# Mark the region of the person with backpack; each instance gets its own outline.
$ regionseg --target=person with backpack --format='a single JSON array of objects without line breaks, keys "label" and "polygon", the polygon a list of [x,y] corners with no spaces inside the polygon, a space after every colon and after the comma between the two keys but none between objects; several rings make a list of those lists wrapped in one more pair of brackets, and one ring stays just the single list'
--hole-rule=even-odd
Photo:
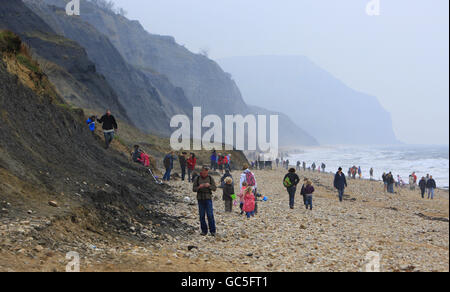
[{"label": "person with backpack", "polygon": [[182,153],[179,157],[179,162],[181,170],[181,177],[182,181],[185,181],[186,172],[187,162],[186,157],[187,153],[186,152],[182,152]]},{"label": "person with backpack", "polygon": [[[240,177],[240,183],[239,185],[241,189],[242,187],[244,182],[246,182],[248,187],[252,187],[252,189],[256,199],[257,189],[257,184],[255,176],[250,170],[248,164],[244,164],[243,167],[243,172]],[[255,210],[255,214],[259,213],[258,212],[258,206],[256,202]]]},{"label": "person with backpack", "polygon": [[304,196],[305,206],[308,211],[308,209],[312,210],[313,206],[312,205],[313,194],[315,190],[313,186],[311,181],[308,179],[306,179],[306,183],[302,186],[301,194]]},{"label": "person with backpack", "polygon": [[114,116],[112,115],[110,110],[107,110],[105,115],[102,116],[101,119],[97,119],[98,123],[102,124],[102,127],[105,139],[105,149],[109,148],[111,142],[113,141],[116,130],[117,132],[118,126]]},{"label": "person with backpack", "polygon": [[295,196],[297,189],[297,185],[299,184],[300,180],[300,179],[296,173],[296,170],[293,168],[291,168],[288,174],[286,174],[283,180],[283,184],[285,188],[286,188],[289,195],[289,203],[290,209],[294,209],[295,201]]},{"label": "person with backpack", "polygon": [[347,186],[347,182],[344,172],[343,174],[343,170],[340,166],[335,176],[334,181],[334,186],[338,191],[339,201],[342,202],[343,202],[344,193],[345,189],[348,185]]},{"label": "person with backpack", "polygon": [[[206,236],[209,230],[211,236],[216,236],[216,227],[215,223],[212,196],[217,189],[214,179],[209,174],[209,167],[204,166],[199,176],[196,177],[193,186],[193,192],[197,192],[197,198],[199,210],[199,214],[201,230],[201,235]],[[208,223],[206,222],[205,217],[208,219]]]},{"label": "person with backpack", "polygon": [[191,155],[189,159],[187,161],[188,177],[188,181],[191,182],[192,182],[192,174],[194,171],[196,166],[197,160],[197,159],[194,153],[191,153]]},{"label": "person with backpack", "polygon": [[231,177],[227,177],[224,181],[223,192],[223,200],[225,204],[225,212],[227,213],[231,213],[232,211],[233,201],[233,197],[231,196],[235,195],[234,187],[233,184],[233,180]]},{"label": "person with backpack", "polygon": [[430,174],[429,179],[427,182],[428,194],[428,199],[434,200],[435,191],[436,187],[437,187],[436,182],[433,177]]},{"label": "person with backpack", "polygon": [[422,200],[423,199],[425,198],[425,194],[427,186],[427,181],[425,177],[422,177],[420,181],[419,182],[419,187],[421,191]]},{"label": "person with backpack", "polygon": [[163,163],[166,171],[163,177],[163,181],[170,181],[171,175],[171,171],[173,170],[174,166],[174,164],[173,164],[176,159],[175,155],[173,151],[172,151],[164,157]]}]

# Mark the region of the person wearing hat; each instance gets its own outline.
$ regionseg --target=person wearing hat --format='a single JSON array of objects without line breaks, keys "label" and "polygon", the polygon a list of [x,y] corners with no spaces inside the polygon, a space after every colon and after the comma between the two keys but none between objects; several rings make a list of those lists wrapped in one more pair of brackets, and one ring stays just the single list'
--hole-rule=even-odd
[{"label": "person wearing hat", "polygon": [[[193,184],[193,192],[197,192],[197,196],[199,211],[200,222],[201,228],[201,235],[205,237],[208,233],[208,226],[211,237],[216,235],[216,227],[215,223],[212,197],[213,193],[217,190],[216,184],[213,178],[209,174],[209,167],[203,166],[202,170],[199,176],[196,177]],[[205,217],[208,219],[208,223],[206,222]]]}]

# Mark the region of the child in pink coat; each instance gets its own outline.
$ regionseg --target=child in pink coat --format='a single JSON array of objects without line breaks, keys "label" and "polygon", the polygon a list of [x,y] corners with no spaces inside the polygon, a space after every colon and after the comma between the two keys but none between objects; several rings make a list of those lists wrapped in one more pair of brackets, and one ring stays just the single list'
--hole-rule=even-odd
[{"label": "child in pink coat", "polygon": [[244,192],[244,201],[243,210],[246,214],[247,218],[254,217],[255,213],[255,209],[256,199],[253,193],[253,188],[251,187],[247,187]]}]

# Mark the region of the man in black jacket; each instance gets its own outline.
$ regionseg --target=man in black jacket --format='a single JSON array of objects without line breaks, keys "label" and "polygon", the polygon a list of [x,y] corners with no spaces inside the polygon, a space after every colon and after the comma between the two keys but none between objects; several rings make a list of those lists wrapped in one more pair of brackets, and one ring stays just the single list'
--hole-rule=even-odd
[{"label": "man in black jacket", "polygon": [[334,187],[338,190],[339,200],[341,202],[343,201],[344,193],[346,186],[347,188],[347,183],[345,175],[343,172],[341,167],[340,167],[337,172],[334,179]]},{"label": "man in black jacket", "polygon": [[104,133],[105,141],[105,148],[108,149],[110,144],[114,138],[115,132],[118,128],[116,121],[110,110],[107,110],[105,115],[102,116],[101,119],[97,119],[98,123],[103,124],[102,128]]},{"label": "man in black jacket", "polygon": [[422,177],[420,181],[419,182],[419,187],[421,191],[422,200],[423,199],[425,198],[425,194],[427,186],[427,181],[425,177]]},{"label": "man in black jacket", "polygon": [[186,157],[187,153],[185,152],[181,152],[183,153],[179,156],[179,160],[181,171],[181,175],[182,181],[185,181],[186,169],[187,165],[187,161]]},{"label": "man in black jacket", "polygon": [[296,170],[293,168],[291,168],[284,178],[283,183],[284,185],[287,189],[289,196],[289,204],[291,209],[294,209],[295,201],[295,196],[297,188],[298,183],[299,185],[300,179],[296,173]]}]

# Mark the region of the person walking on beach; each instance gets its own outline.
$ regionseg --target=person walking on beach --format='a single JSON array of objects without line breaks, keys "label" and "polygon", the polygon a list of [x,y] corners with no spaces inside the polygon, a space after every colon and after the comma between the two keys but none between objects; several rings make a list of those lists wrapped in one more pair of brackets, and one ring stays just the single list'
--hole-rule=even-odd
[{"label": "person walking on beach", "polygon": [[286,160],[286,165],[285,163],[286,170],[288,170],[290,162],[289,160]]},{"label": "person walking on beach", "polygon": [[110,144],[113,140],[116,132],[118,128],[118,126],[114,116],[112,115],[110,110],[107,110],[105,115],[102,116],[101,119],[97,119],[98,123],[102,124],[103,134],[104,132],[105,144],[105,149],[109,148]]},{"label": "person walking on beach", "polygon": [[211,169],[215,171],[217,168],[217,154],[215,150],[213,150],[213,151],[210,158],[211,164]]},{"label": "person walking on beach", "polygon": [[[193,186],[193,192],[197,192],[197,196],[199,211],[200,222],[201,228],[201,235],[205,237],[208,233],[208,226],[211,237],[216,235],[216,227],[215,223],[212,196],[213,192],[215,192],[217,188],[214,179],[209,174],[209,167],[204,166],[199,176],[196,177]],[[205,219],[205,215],[208,218],[208,224]]]},{"label": "person walking on beach", "polygon": [[313,172],[315,172],[316,168],[316,164],[314,161],[311,167]]},{"label": "person walking on beach", "polygon": [[374,175],[374,170],[372,167],[370,170],[370,179],[372,182]]},{"label": "person walking on beach", "polygon": [[194,153],[191,153],[191,155],[189,159],[187,161],[188,177],[188,181],[191,182],[192,182],[192,174],[194,171],[196,166],[197,160],[197,159]]},{"label": "person walking on beach", "polygon": [[394,190],[395,180],[393,175],[392,172],[389,172],[386,177],[387,187],[387,192],[393,194],[394,192]]},{"label": "person walking on beach", "polygon": [[303,162],[303,171],[306,171],[306,162]]},{"label": "person walking on beach", "polygon": [[276,160],[276,166],[278,169],[280,161],[280,160],[278,157]]},{"label": "person walking on beach", "polygon": [[358,173],[359,179],[362,179],[362,170],[360,166],[358,168]]},{"label": "person walking on beach", "polygon": [[185,181],[186,171],[187,165],[187,161],[186,157],[187,153],[186,152],[182,152],[182,153],[179,157],[179,162],[181,170],[181,177],[182,181]]},{"label": "person walking on beach", "polygon": [[[244,182],[248,184],[247,185],[248,187],[252,187],[252,191],[253,191],[256,198],[257,190],[257,182],[254,173],[251,172],[248,165],[244,163],[243,168],[243,172],[240,177],[240,188],[242,188]],[[255,214],[259,213],[258,212],[258,205],[255,201]]]},{"label": "person walking on beach", "polygon": [[294,209],[295,201],[295,196],[297,189],[297,185],[299,184],[300,180],[300,179],[296,173],[296,170],[293,168],[291,168],[288,174],[286,174],[283,180],[283,184],[286,188],[289,195],[289,205],[291,209]]},{"label": "person walking on beach", "polygon": [[325,163],[322,163],[321,168],[322,168],[322,172],[325,173],[326,165]]},{"label": "person walking on beach", "polygon": [[296,168],[297,171],[301,170],[300,169],[301,164],[300,161],[297,161]]},{"label": "person walking on beach", "polygon": [[171,172],[174,167],[174,160],[176,159],[175,155],[173,151],[169,152],[164,158],[163,162],[165,169],[165,173],[163,177],[163,181],[170,181],[171,176]]},{"label": "person walking on beach", "polygon": [[422,177],[420,181],[419,182],[419,187],[421,191],[421,194],[423,200],[425,197],[425,195],[427,187],[427,181],[425,177]]},{"label": "person walking on beach", "polygon": [[231,177],[227,177],[224,182],[225,182],[223,189],[223,199],[225,206],[225,212],[230,213],[232,212],[233,200],[232,196],[235,194],[233,183],[233,179]]},{"label": "person walking on beach", "polygon": [[437,186],[436,185],[436,181],[432,178],[434,177],[430,175],[430,177],[428,181],[427,180],[428,195],[428,199],[434,200],[435,190]]},{"label": "person walking on beach", "polygon": [[313,194],[315,190],[313,186],[311,181],[307,179],[305,185],[303,185],[301,192],[303,194],[305,202],[305,206],[307,210],[312,210],[313,206],[312,205]]},{"label": "person walking on beach", "polygon": [[383,172],[382,179],[384,186],[384,191],[386,194],[387,190],[387,185],[388,187],[387,179],[387,175],[388,174],[384,173]]},{"label": "person walking on beach", "polygon": [[338,191],[339,201],[342,202],[343,202],[344,193],[345,189],[347,186],[347,181],[344,173],[343,172],[341,167],[340,167],[337,172],[334,179],[334,186]]},{"label": "person walking on beach", "polygon": [[243,211],[245,212],[248,219],[255,216],[256,208],[256,197],[254,196],[254,192],[252,187],[250,186],[248,186],[244,193],[244,202]]}]

